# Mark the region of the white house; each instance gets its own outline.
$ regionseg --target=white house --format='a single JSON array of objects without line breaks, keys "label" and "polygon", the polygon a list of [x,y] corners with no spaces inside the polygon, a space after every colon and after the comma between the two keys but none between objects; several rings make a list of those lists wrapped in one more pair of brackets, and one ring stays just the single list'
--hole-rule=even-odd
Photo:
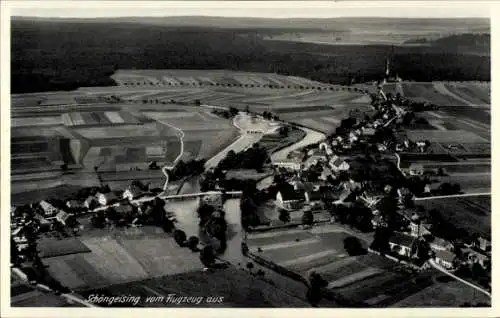
[{"label": "white house", "polygon": [[51,204],[48,202],[44,200],[41,200],[39,204],[44,213],[45,216],[53,216],[60,211],[59,210],[59,209],[55,207]]},{"label": "white house", "polygon": [[277,194],[276,199],[277,205],[287,210],[297,209],[301,207],[306,198],[303,191],[297,191],[293,189],[287,187],[287,188],[279,190]]},{"label": "white house", "polygon": [[349,170],[350,167],[348,163],[342,160],[337,156],[335,156],[331,158],[329,162],[329,165],[332,171],[337,172],[341,171],[345,171]]},{"label": "white house", "polygon": [[285,161],[273,162],[272,165],[278,168],[284,168],[288,170],[290,170],[297,171],[301,169],[301,163],[297,161],[293,160],[289,160],[291,161]]},{"label": "white house", "polygon": [[389,241],[390,250],[401,256],[410,257],[411,257],[412,253],[413,246],[416,241],[416,238],[409,235],[403,233],[395,232],[391,237]]},{"label": "white house", "polygon": [[451,270],[455,268],[455,266],[457,258],[455,254],[449,251],[445,250],[439,250],[435,251],[435,259],[436,263],[449,270]]},{"label": "white house", "polygon": [[85,208],[85,204],[77,200],[70,200],[66,202],[66,206],[71,209],[74,209]]},{"label": "white house", "polygon": [[115,202],[118,201],[119,197],[113,192],[109,192],[107,193],[98,193],[97,196],[98,203],[104,206]]},{"label": "white house", "polygon": [[409,174],[413,176],[418,176],[423,175],[424,171],[424,167],[422,165],[418,164],[411,164],[409,168]]},{"label": "white house", "polygon": [[448,241],[438,237],[435,237],[433,241],[429,244],[431,249],[435,252],[440,251],[449,251],[453,248],[453,244]]},{"label": "white house", "polygon": [[133,200],[138,198],[145,194],[144,193],[139,187],[135,185],[131,185],[123,192],[122,196],[124,199]]}]

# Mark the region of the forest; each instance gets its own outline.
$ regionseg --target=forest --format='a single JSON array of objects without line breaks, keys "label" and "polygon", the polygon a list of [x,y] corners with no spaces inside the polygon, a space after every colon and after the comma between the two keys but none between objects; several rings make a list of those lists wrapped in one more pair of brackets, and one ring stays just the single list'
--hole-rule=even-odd
[{"label": "forest", "polygon": [[490,80],[490,56],[458,50],[454,45],[422,46],[352,45],[331,45],[265,40],[262,35],[268,32],[279,32],[279,30],[227,28],[185,26],[181,27],[107,21],[90,22],[13,19],[11,27],[11,93],[20,93],[74,89],[87,86],[106,86],[117,85],[110,77],[116,69],[224,69],[257,72],[268,72],[305,77],[314,80],[335,84],[348,84],[379,79],[385,67],[385,58],[390,54],[393,61],[393,68],[403,79],[418,81],[441,80],[447,81]]}]

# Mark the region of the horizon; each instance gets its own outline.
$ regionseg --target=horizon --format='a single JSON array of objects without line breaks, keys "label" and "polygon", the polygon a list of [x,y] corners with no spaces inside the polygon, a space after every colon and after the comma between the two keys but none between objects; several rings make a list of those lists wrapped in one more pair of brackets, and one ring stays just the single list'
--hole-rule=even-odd
[{"label": "horizon", "polygon": [[96,19],[122,19],[129,18],[133,19],[142,18],[146,19],[149,18],[153,19],[168,18],[206,18],[229,19],[258,19],[281,20],[318,20],[341,19],[387,19],[385,20],[394,19],[405,19],[412,20],[410,19],[437,20],[456,20],[467,19],[490,20],[490,17],[481,17],[477,16],[463,17],[403,17],[365,16],[357,16],[327,17],[316,18],[312,17],[270,17],[248,16],[227,16],[205,15],[193,15],[149,16],[142,15],[132,16],[104,16],[98,17],[84,16],[71,16],[63,17],[27,15],[12,15],[11,18],[27,18],[50,19],[77,19],[81,20]]},{"label": "horizon", "polygon": [[274,1],[260,2],[236,1],[232,2],[218,1],[171,1],[164,2],[148,1],[142,2],[140,7],[132,6],[132,2],[124,1],[72,1],[68,2],[50,1],[45,1],[41,3],[29,1],[5,1],[3,7],[9,9],[11,16],[39,18],[151,18],[186,17],[236,18],[297,19],[369,18],[431,19],[490,18],[493,4],[489,2],[483,2],[473,3],[465,2],[439,1],[427,4],[409,1],[403,2],[381,1],[376,3],[367,1],[348,1],[339,2],[310,1],[304,2],[278,2]]}]

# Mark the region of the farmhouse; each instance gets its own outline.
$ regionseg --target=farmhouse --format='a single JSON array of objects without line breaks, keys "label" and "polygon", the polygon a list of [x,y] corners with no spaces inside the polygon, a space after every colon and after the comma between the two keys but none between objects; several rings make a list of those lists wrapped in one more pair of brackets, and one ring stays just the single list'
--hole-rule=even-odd
[{"label": "farmhouse", "polygon": [[389,241],[390,250],[401,256],[407,257],[411,257],[412,253],[412,249],[416,239],[415,237],[408,235],[403,233],[395,232],[391,237]]},{"label": "farmhouse", "polygon": [[337,156],[335,156],[329,160],[329,165],[332,171],[336,172],[345,171],[349,170],[350,167],[348,163],[342,160]]},{"label": "farmhouse", "polygon": [[418,176],[423,175],[424,171],[424,169],[422,165],[418,164],[411,164],[409,168],[409,174],[413,176]]},{"label": "farmhouse", "polygon": [[435,253],[435,257],[436,263],[442,266],[447,269],[451,270],[455,268],[457,260],[457,258],[455,254],[449,251],[445,250],[437,250]]},{"label": "farmhouse", "polygon": [[85,208],[85,207],[84,203],[80,202],[77,200],[70,200],[66,202],[66,206],[71,209],[80,209]]},{"label": "farmhouse", "polygon": [[476,244],[476,247],[485,252],[491,251],[491,242],[487,239],[483,237],[479,237]]},{"label": "farmhouse", "polygon": [[58,209],[48,202],[44,200],[41,200],[39,204],[44,213],[44,216],[53,216],[60,210]]},{"label": "farmhouse", "polygon": [[144,195],[145,193],[136,185],[131,185],[124,191],[122,195],[123,199],[133,200],[138,198]]},{"label": "farmhouse", "polygon": [[448,241],[438,237],[436,237],[430,244],[430,248],[434,251],[443,251],[447,250],[449,251],[453,248],[453,244]]},{"label": "farmhouse", "polygon": [[73,215],[70,214],[64,211],[60,211],[56,216],[56,220],[62,224],[70,228],[76,226],[78,222],[76,220]]},{"label": "farmhouse", "polygon": [[301,207],[306,198],[305,199],[305,194],[303,190],[298,191],[290,187],[284,187],[277,193],[276,200],[277,205],[287,210],[297,209]]},{"label": "farmhouse", "polygon": [[118,201],[119,197],[113,192],[110,192],[106,193],[98,193],[97,195],[97,199],[100,204],[104,206],[115,202]]},{"label": "farmhouse", "polygon": [[39,230],[41,232],[45,232],[50,231],[51,227],[51,222],[45,218],[41,215],[35,212],[34,219],[38,221],[40,227]]},{"label": "farmhouse", "polygon": [[463,248],[465,249],[461,249],[462,255],[466,262],[470,264],[478,263],[482,266],[486,268],[487,262],[489,262],[489,257],[470,248]]},{"label": "farmhouse", "polygon": [[273,164],[272,165],[278,168],[284,168],[288,170],[297,171],[301,169],[301,164],[299,161],[295,160],[288,160],[290,161],[285,161],[273,162]]},{"label": "farmhouse", "polygon": [[201,202],[208,205],[215,207],[217,209],[222,209],[223,205],[222,200],[222,196],[217,194],[212,194],[214,195],[206,195],[200,198]]},{"label": "farmhouse", "polygon": [[83,203],[83,204],[87,209],[91,209],[95,208],[98,204],[98,202],[97,198],[93,196],[89,196]]}]

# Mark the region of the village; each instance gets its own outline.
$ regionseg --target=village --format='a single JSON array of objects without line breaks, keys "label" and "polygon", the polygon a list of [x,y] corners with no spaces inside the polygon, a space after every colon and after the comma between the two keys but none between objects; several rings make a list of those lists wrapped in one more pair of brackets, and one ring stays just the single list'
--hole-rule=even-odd
[{"label": "village", "polygon": [[[371,114],[354,113],[341,121],[340,127],[324,140],[293,151],[282,161],[263,160],[257,170],[272,171],[270,185],[260,186],[263,180],[245,180],[227,188],[218,176],[234,174],[230,158],[236,154],[227,154],[225,163],[206,171],[200,183],[210,183],[199,196],[198,216],[202,225],[207,225],[207,232],[225,244],[225,226],[223,204],[229,191],[242,191],[241,224],[246,233],[296,226],[307,231],[317,225],[330,225],[340,226],[371,240],[367,251],[385,257],[410,268],[425,270],[432,266],[459,277],[468,270],[471,274],[465,279],[491,290],[491,243],[489,238],[462,231],[452,239],[440,235],[449,230],[439,216],[419,208],[414,198],[441,195],[456,195],[461,193],[459,184],[432,182],[431,176],[447,174],[443,168],[427,169],[417,163],[402,168],[399,152],[430,152],[431,143],[425,139],[409,139],[404,128],[417,121],[418,113],[414,112],[415,103],[399,94],[384,93],[384,83],[389,82],[398,83],[401,79],[397,76],[390,77],[387,65],[386,77],[378,85],[378,92],[371,95],[373,110]],[[11,263],[13,267],[21,266],[25,269],[42,268],[37,242],[42,236],[62,240],[71,239],[91,229],[135,228],[150,225],[160,227],[166,232],[174,232],[174,237],[180,246],[188,244],[193,250],[201,249],[204,245],[197,236],[187,237],[182,228],[176,229],[176,213],[169,211],[168,194],[161,189],[153,189],[137,180],[124,190],[112,191],[108,186],[82,189],[76,197],[67,200],[47,199],[34,204],[11,208]],[[262,149],[256,145],[242,154],[258,158],[262,153]],[[202,261],[209,268],[215,263],[215,251],[204,251],[212,256]],[[34,284],[41,274],[27,275]],[[271,117],[253,113],[254,118]],[[254,203],[253,207],[247,207],[249,199]],[[56,282],[54,289],[61,291]]]}]

